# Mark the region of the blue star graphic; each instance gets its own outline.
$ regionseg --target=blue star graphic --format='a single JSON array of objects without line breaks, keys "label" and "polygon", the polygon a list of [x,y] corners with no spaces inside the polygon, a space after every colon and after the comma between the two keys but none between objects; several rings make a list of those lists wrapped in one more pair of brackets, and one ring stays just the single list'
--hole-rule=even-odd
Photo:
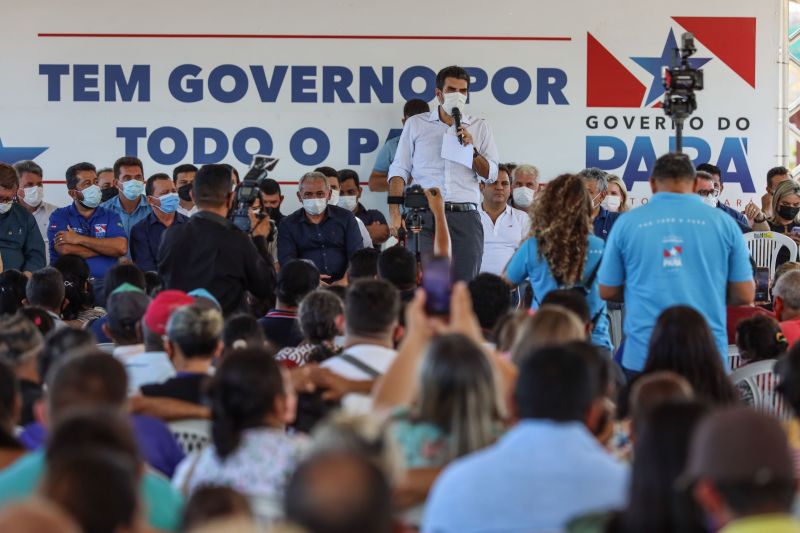
[{"label": "blue star graphic", "polygon": [[0,162],[11,164],[24,160],[33,160],[49,148],[47,147],[4,147],[0,138]]},{"label": "blue star graphic", "polygon": [[[650,105],[664,93],[662,78],[665,67],[670,67],[679,64],[680,58],[676,59],[675,52],[677,44],[673,31],[671,29],[662,52],[661,57],[630,57],[639,65],[653,75],[654,78],[646,99],[646,106]],[[689,65],[693,68],[700,68],[712,58],[689,58]]]}]

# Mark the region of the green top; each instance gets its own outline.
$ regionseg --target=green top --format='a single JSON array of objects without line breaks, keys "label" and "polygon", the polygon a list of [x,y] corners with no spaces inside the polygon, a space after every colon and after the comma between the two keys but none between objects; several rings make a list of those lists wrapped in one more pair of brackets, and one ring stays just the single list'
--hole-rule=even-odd
[{"label": "green top", "polygon": [[[169,481],[163,476],[152,471],[148,468],[142,478],[140,489],[143,504],[147,512],[147,522],[153,528],[164,531],[173,532],[178,530],[183,504],[183,500],[179,493],[172,489]],[[43,451],[35,451],[24,456],[0,473],[0,508],[12,502],[27,498],[35,492],[44,474],[45,466],[45,457]]]},{"label": "green top", "polygon": [[792,516],[780,514],[770,514],[766,515],[760,515],[734,520],[721,530],[720,533],[800,533],[800,521],[795,520]]}]

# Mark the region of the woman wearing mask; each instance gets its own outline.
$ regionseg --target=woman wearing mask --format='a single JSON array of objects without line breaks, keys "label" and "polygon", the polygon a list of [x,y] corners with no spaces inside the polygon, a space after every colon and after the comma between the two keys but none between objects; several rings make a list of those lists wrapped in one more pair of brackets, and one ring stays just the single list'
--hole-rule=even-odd
[{"label": "woman wearing mask", "polygon": [[591,313],[593,344],[611,349],[606,303],[600,298],[597,283],[597,275],[604,247],[604,241],[592,234],[592,201],[583,179],[576,175],[564,174],[552,181],[540,194],[530,211],[531,221],[530,237],[524,241],[507,265],[505,276],[515,286],[528,279],[535,295],[530,309],[535,310],[550,291],[558,289],[573,289],[586,295]]},{"label": "woman wearing mask", "polygon": [[[800,185],[792,179],[779,184],[775,190],[772,201],[772,207],[773,217],[767,220],[770,230],[779,233],[783,234],[793,239],[796,243],[800,244],[800,233],[796,233],[795,230],[800,227],[800,222],[798,222],[798,214],[800,214]],[[783,247],[778,254],[777,265],[781,265],[789,260],[789,250]]]},{"label": "woman wearing mask", "polygon": [[604,208],[611,212],[617,212],[622,213],[626,212],[631,208],[628,204],[628,192],[625,184],[622,179],[615,175],[608,175],[608,194],[602,204]]}]

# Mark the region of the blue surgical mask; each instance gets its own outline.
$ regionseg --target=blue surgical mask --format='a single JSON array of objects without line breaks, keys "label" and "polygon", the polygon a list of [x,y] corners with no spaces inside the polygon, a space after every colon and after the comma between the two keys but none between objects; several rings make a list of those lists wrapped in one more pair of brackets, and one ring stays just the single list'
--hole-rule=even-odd
[{"label": "blue surgical mask", "polygon": [[144,193],[145,189],[145,184],[138,180],[130,180],[123,183],[123,194],[127,199],[131,201],[135,200],[140,197]]},{"label": "blue surgical mask", "polygon": [[102,191],[98,185],[91,185],[91,186],[81,191],[83,198],[81,202],[84,206],[90,209],[94,209],[100,204],[102,197]]},{"label": "blue surgical mask", "polygon": [[174,213],[177,209],[180,201],[180,196],[176,193],[170,193],[157,198],[160,202],[160,206],[156,206],[159,210],[166,214],[170,214]]}]

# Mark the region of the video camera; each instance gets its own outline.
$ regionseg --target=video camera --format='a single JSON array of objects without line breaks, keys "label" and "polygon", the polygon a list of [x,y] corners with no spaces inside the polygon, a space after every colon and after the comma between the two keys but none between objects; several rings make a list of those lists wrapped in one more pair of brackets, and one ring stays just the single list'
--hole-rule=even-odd
[{"label": "video camera", "polygon": [[[421,185],[415,184],[405,188],[403,200],[403,204],[406,210],[405,219],[405,226],[407,230],[412,233],[420,233],[422,229],[422,212],[429,209],[429,204],[426,196],[424,190]],[[401,240],[405,240],[405,235],[401,235]]]},{"label": "video camera", "polygon": [[675,50],[676,61],[680,56],[680,64],[664,70],[663,79],[663,85],[665,89],[665,96],[663,107],[665,114],[673,119],[676,125],[676,148],[679,153],[682,148],[682,133],[683,123],[697,108],[695,92],[704,89],[704,80],[703,71],[690,66],[689,59],[696,51],[693,33],[685,32],[681,38],[681,48]]},{"label": "video camera", "polygon": [[[280,159],[262,155],[255,155],[250,168],[235,190],[235,202],[234,207],[231,211],[229,216],[235,226],[244,232],[248,233],[252,230],[249,213],[256,199],[259,198],[261,184],[268,176],[269,172],[273,170]],[[264,219],[265,214],[261,212],[256,216],[260,219]]]}]

